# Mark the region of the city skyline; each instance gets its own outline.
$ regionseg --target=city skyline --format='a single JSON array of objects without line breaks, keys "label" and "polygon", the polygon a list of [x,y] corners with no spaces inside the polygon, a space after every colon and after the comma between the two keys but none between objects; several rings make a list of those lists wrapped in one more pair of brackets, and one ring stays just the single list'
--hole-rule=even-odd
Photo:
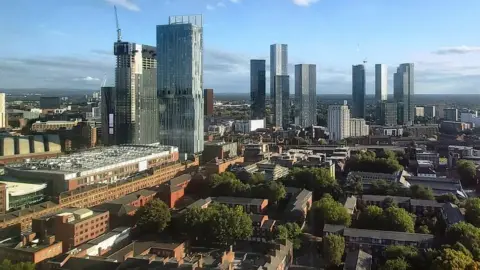
[{"label": "city skyline", "polygon": [[[374,63],[386,63],[388,67],[389,96],[393,91],[392,77],[397,65],[407,62],[416,64],[416,94],[461,93],[465,94],[480,93],[477,87],[480,83],[480,48],[473,35],[475,22],[480,22],[470,11],[480,6],[479,2],[467,0],[460,5],[453,3],[437,3],[435,16],[424,19],[431,7],[426,3],[410,0],[403,5],[376,0],[358,3],[352,0],[330,1],[319,1],[306,6],[296,5],[290,0],[256,2],[250,0],[200,1],[184,0],[176,1],[128,0],[68,1],[47,0],[38,5],[23,0],[2,3],[0,11],[1,22],[9,27],[0,30],[0,34],[8,40],[0,54],[0,88],[73,88],[99,90],[102,76],[107,73],[108,85],[113,85],[114,59],[111,43],[115,40],[115,29],[113,3],[118,5],[120,26],[125,40],[142,44],[155,44],[155,25],[162,23],[160,18],[176,14],[204,14],[205,22],[205,87],[215,89],[219,93],[249,93],[249,59],[264,59],[269,61],[267,46],[275,42],[288,44],[290,53],[289,82],[293,85],[293,64],[310,63],[317,65],[317,88],[319,94],[349,93],[351,82],[350,66],[366,58],[367,94],[374,94]],[[392,22],[397,18],[409,16],[408,23],[389,23],[384,26],[378,23],[387,19]],[[275,8],[267,14],[260,12],[268,5]],[[33,42],[42,49],[41,53],[30,46]],[[275,31],[261,31],[258,29],[273,29],[272,24],[278,25]],[[279,20],[289,15],[293,20]],[[80,36],[86,42],[78,42]],[[271,79],[267,77],[267,89]],[[79,18],[94,18],[88,21]]]}]

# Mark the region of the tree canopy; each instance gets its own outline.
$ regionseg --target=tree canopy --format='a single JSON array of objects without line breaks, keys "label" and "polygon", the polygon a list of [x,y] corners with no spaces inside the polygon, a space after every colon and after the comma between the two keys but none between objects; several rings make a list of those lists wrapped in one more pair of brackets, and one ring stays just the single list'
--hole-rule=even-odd
[{"label": "tree canopy", "polygon": [[476,175],[476,166],[474,162],[467,160],[458,160],[456,164],[457,168],[457,171],[460,176],[463,185],[467,186],[471,186],[476,184],[476,179],[475,181]]},{"label": "tree canopy", "polygon": [[285,176],[282,180],[285,186],[293,187],[302,188],[309,190],[313,192],[315,198],[320,198],[326,193],[337,195],[341,190],[336,180],[330,174],[330,170],[323,168],[293,168],[286,177]]},{"label": "tree canopy", "polygon": [[480,261],[480,228],[476,227],[469,223],[464,222],[460,222],[455,224],[448,228],[446,232],[445,237],[448,243],[452,245],[457,243],[457,242],[461,244],[470,251],[476,261]]},{"label": "tree canopy", "polygon": [[238,179],[232,172],[225,172],[221,174],[215,174],[211,176],[210,184],[211,196],[222,196],[245,197],[250,197],[268,199],[270,203],[276,203],[286,197],[286,191],[282,183],[275,181],[265,182],[263,177],[261,174],[256,174],[250,178],[254,180],[247,180],[251,183],[257,183],[255,184],[247,184]]},{"label": "tree canopy", "polygon": [[435,258],[432,264],[432,269],[445,270],[466,269],[470,266],[474,265],[474,262],[472,258],[463,252],[448,248],[444,248],[446,249],[441,250],[439,256]]},{"label": "tree canopy", "polygon": [[149,233],[162,232],[171,220],[171,216],[169,208],[164,202],[158,199],[153,199],[144,206],[140,207],[135,214],[136,228],[139,232],[144,233]]},{"label": "tree canopy", "polygon": [[299,249],[301,246],[301,240],[299,239],[300,235],[301,237],[302,231],[300,227],[297,223],[285,223],[287,224],[277,226],[276,229],[275,234],[275,238],[278,239],[287,239],[292,242],[295,249]]},{"label": "tree canopy", "polygon": [[371,151],[367,151],[365,152],[361,152],[356,155],[348,160],[346,164],[346,170],[349,171],[374,172],[375,173],[385,173],[390,174],[398,171],[403,170],[403,166],[400,165],[395,155],[387,154],[383,155],[387,158],[377,158],[375,153]]},{"label": "tree canopy", "polygon": [[342,204],[334,200],[333,197],[326,193],[319,201],[314,202],[312,208],[315,227],[323,229],[324,224],[329,224],[350,226],[351,222],[351,216],[343,206]]},{"label": "tree canopy", "polygon": [[0,266],[0,270],[34,270],[36,265],[30,262],[23,262],[15,264],[13,264],[10,260],[6,259],[5,259]]},{"label": "tree canopy", "polygon": [[394,259],[391,259],[387,260],[381,269],[384,270],[407,270],[411,267],[410,266],[406,260],[402,258],[398,258]]},{"label": "tree canopy", "polygon": [[341,264],[342,262],[342,257],[344,252],[345,246],[345,241],[343,237],[338,235],[331,234],[323,238],[323,257],[325,261],[325,263],[329,266],[337,266]]},{"label": "tree canopy", "polygon": [[183,230],[192,240],[211,241],[222,244],[231,244],[238,240],[245,239],[251,236],[253,232],[251,217],[243,211],[242,207],[238,206],[233,208],[218,204],[213,204],[207,208],[203,209],[196,207],[188,209],[182,218],[181,225],[185,229]]},{"label": "tree canopy", "polygon": [[414,232],[415,224],[413,216],[403,209],[395,206],[391,206],[385,210],[377,206],[369,206],[360,213],[356,222],[356,227],[364,229],[381,230],[393,231],[408,232]]},{"label": "tree canopy", "polygon": [[480,198],[471,198],[466,201],[465,206],[465,211],[466,209],[465,216],[465,220],[470,223],[477,227],[480,227]]}]

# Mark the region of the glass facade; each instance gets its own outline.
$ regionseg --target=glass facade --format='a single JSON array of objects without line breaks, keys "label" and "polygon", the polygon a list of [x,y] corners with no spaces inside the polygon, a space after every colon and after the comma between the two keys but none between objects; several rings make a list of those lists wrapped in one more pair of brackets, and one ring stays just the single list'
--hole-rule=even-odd
[{"label": "glass facade", "polygon": [[266,89],[266,60],[250,60],[250,83],[251,107],[251,113],[252,119],[261,119],[265,118]]},{"label": "glass facade", "polygon": [[310,126],[316,124],[316,65],[304,64],[300,64],[295,66],[295,107],[296,111],[295,118],[295,124],[304,127]]},{"label": "glass facade", "polygon": [[159,139],[162,144],[177,146],[181,153],[194,154],[202,152],[204,147],[203,128],[204,123],[203,70],[203,32],[201,15],[193,16],[176,16],[170,18],[170,25],[157,25],[157,91],[159,107]]},{"label": "glass facade", "polygon": [[[274,101],[272,102],[273,106],[273,124],[278,127],[285,127],[285,122],[289,123],[289,112],[290,108],[289,93],[288,94],[288,98],[285,91],[289,91],[288,68],[288,46],[285,44],[274,44],[270,46],[270,99]],[[288,101],[288,109],[282,109],[282,107],[286,107]],[[281,87],[281,89],[276,89],[276,87]],[[282,102],[282,97],[287,97],[284,98]],[[286,80],[283,76],[286,76]]]},{"label": "glass facade", "polygon": [[406,124],[413,123],[415,115],[414,94],[414,63],[405,63],[400,65],[397,69],[397,71],[394,75],[394,99],[398,104],[398,120],[399,124]]},{"label": "glass facade", "polygon": [[352,68],[352,99],[353,97],[352,106],[352,117],[357,118],[365,118],[365,102],[366,86],[365,73],[365,69],[364,65],[353,65]]}]

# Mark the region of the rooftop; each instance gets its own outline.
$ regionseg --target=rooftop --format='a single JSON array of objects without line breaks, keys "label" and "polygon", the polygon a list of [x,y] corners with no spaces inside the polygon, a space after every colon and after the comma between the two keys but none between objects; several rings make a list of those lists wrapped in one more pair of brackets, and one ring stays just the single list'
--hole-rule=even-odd
[{"label": "rooftop", "polygon": [[20,196],[32,193],[43,190],[47,187],[47,183],[41,184],[26,183],[18,182],[13,182],[0,180],[0,183],[2,183],[6,185],[7,191],[10,196]]},{"label": "rooftop", "polygon": [[265,200],[266,202],[266,199],[247,198],[241,197],[212,197],[212,200],[219,203],[230,204],[239,204],[258,205],[262,205]]},{"label": "rooftop", "polygon": [[8,165],[8,169],[54,173],[65,174],[74,174],[71,178],[78,177],[76,174],[80,174],[93,170],[100,171],[106,169],[110,166],[121,164],[125,165],[134,162],[138,162],[145,159],[163,156],[167,152],[178,151],[176,147],[169,146],[165,146],[158,144],[151,144],[149,145],[126,145],[106,147],[92,149],[63,156],[49,158],[41,160],[34,160],[24,163],[20,163]]},{"label": "rooftop", "polygon": [[433,240],[434,236],[430,234],[425,234],[411,233],[391,231],[372,230],[360,229],[349,228],[345,228],[343,234],[344,236],[351,237],[371,238],[389,240],[399,241],[406,242],[421,242],[426,241]]}]

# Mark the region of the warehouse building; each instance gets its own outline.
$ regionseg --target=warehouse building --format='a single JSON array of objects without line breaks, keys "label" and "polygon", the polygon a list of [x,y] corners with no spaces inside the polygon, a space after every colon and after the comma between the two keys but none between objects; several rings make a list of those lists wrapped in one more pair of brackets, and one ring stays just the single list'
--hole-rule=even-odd
[{"label": "warehouse building", "polygon": [[30,181],[36,183],[48,183],[48,195],[57,196],[61,193],[94,184],[109,184],[123,181],[136,176],[147,173],[165,164],[178,161],[179,156],[177,147],[154,144],[149,145],[123,145],[92,149],[72,154],[42,160],[28,161],[23,163],[11,164],[5,167],[5,173],[10,177],[18,179],[20,181]]}]

